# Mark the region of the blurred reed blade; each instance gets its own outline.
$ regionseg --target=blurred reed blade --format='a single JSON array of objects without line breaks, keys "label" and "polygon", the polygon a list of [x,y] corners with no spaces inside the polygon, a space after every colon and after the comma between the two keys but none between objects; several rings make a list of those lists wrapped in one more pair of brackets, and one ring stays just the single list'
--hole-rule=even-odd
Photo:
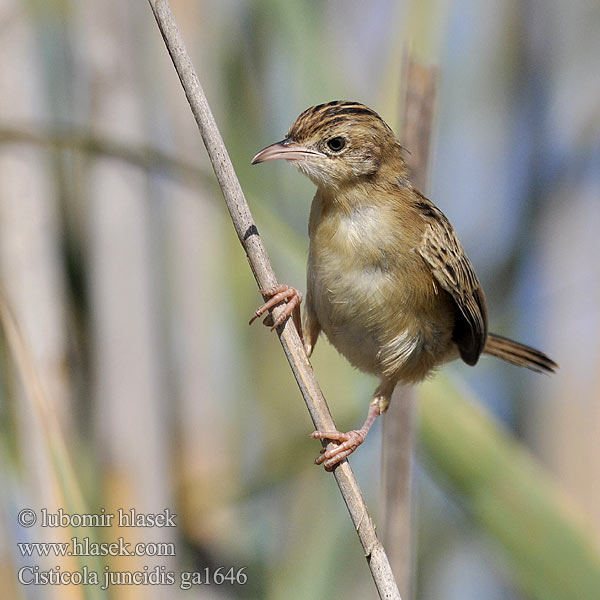
[{"label": "blurred reed blade", "polygon": [[173,176],[183,182],[198,183],[204,186],[214,188],[215,183],[208,170],[198,166],[196,162],[192,162],[163,151],[152,145],[121,141],[109,136],[85,129],[78,129],[71,126],[67,129],[51,127],[40,128],[25,124],[9,126],[0,122],[0,144],[21,144],[26,143],[39,146],[109,157],[146,170],[156,170]]},{"label": "blurred reed blade", "polygon": [[544,600],[594,600],[600,597],[600,555],[591,531],[579,520],[575,510],[528,451],[497,425],[481,406],[475,404],[462,389],[458,390],[444,376],[438,376],[435,382],[424,383],[420,395],[420,432],[422,444],[428,461],[462,498],[480,527],[493,536],[503,549],[515,582],[525,593],[526,597]]},{"label": "blurred reed blade", "polygon": [[[68,514],[88,514],[83,497],[57,416],[47,396],[34,365],[27,341],[24,337],[19,326],[2,293],[0,293],[0,329],[5,339],[9,354],[15,365],[27,398],[31,405],[31,410],[40,424],[44,435],[44,443],[57,504]],[[98,557],[88,556],[75,558],[61,559],[63,567],[73,568],[75,562],[80,571],[85,564],[90,570],[102,573]],[[103,597],[97,586],[89,585],[75,586],[69,590],[70,594],[69,598],[83,598],[90,600]],[[91,528],[81,527],[76,530],[71,527],[59,533],[63,536],[58,541],[64,542],[76,536],[80,539],[86,536],[94,541],[95,535]]]}]

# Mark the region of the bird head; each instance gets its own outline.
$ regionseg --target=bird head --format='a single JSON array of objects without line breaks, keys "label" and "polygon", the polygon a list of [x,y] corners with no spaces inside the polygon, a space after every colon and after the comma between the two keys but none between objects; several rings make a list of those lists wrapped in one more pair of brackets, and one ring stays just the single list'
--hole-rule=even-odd
[{"label": "bird head", "polygon": [[401,154],[401,146],[396,140],[393,132],[377,113],[360,103],[345,101],[335,101],[309,108],[299,115],[283,140],[267,147],[258,153],[252,160],[253,164],[279,159],[289,160],[318,186],[331,187],[340,187],[375,176],[383,164],[390,160],[399,161],[398,167],[403,170],[404,164]]}]

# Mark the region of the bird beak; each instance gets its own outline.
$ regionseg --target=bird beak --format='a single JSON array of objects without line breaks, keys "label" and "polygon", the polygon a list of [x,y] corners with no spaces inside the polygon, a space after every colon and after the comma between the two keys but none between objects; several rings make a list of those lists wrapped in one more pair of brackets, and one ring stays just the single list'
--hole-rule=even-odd
[{"label": "bird beak", "polygon": [[251,164],[253,165],[268,161],[280,159],[291,160],[289,161],[308,159],[312,157],[325,157],[325,154],[301,145],[289,139],[284,139],[265,148],[255,155]]}]

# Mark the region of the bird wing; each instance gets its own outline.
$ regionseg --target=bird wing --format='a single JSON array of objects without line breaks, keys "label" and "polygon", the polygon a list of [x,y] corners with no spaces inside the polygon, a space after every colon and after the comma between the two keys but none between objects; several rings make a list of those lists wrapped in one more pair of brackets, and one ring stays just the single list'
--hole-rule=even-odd
[{"label": "bird wing", "polygon": [[444,214],[427,199],[421,196],[416,206],[427,224],[425,228],[418,251],[429,266],[438,284],[452,296],[457,309],[453,338],[459,349],[461,357],[467,364],[474,365],[483,350],[487,336],[487,314],[484,294],[473,268],[461,245],[451,224]]}]

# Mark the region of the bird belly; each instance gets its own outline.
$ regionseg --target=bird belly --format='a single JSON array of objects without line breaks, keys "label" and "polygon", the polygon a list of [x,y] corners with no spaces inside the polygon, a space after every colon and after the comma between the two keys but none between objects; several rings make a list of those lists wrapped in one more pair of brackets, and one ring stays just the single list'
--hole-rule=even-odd
[{"label": "bird belly", "polygon": [[415,248],[420,237],[386,214],[383,208],[361,206],[345,214],[335,213],[318,219],[318,204],[311,232],[308,267],[308,298],[322,329],[334,347],[359,369],[393,381],[412,382],[422,380],[432,368],[454,356],[455,348],[451,339],[454,322],[454,308],[450,296],[436,285],[433,277]]},{"label": "bird belly", "polygon": [[386,379],[408,383],[420,381],[437,365],[458,356],[451,338],[454,318],[452,302],[446,292],[436,289],[434,302],[431,289],[424,287],[432,284],[432,280],[419,278],[422,268],[417,255],[413,254],[399,262],[393,258],[396,254],[371,245],[366,240],[358,250],[341,243],[332,235],[322,247],[327,252],[309,253],[308,293],[321,328],[335,348],[359,369]]},{"label": "bird belly", "polygon": [[442,303],[431,312],[420,304],[416,295],[410,293],[410,282],[399,282],[397,277],[391,277],[382,266],[352,264],[346,262],[333,268],[329,254],[329,264],[314,265],[309,271],[309,292],[316,315],[322,329],[332,344],[354,366],[361,370],[387,379],[409,383],[422,380],[432,368],[450,357],[453,350],[450,336],[451,308],[445,309]]}]

